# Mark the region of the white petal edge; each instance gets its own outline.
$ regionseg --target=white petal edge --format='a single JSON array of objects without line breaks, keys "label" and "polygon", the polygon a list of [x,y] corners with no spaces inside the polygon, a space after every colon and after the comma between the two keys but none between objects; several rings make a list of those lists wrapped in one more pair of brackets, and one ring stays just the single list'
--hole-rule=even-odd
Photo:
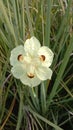
[{"label": "white petal edge", "polygon": [[15,65],[17,66],[12,67],[11,71],[14,77],[18,79],[25,73],[25,68],[24,70],[23,66],[19,65]]},{"label": "white petal edge", "polygon": [[46,67],[50,67],[50,65],[51,65],[53,60],[54,54],[51,50],[52,49],[47,48],[49,47],[43,46],[38,50],[38,53],[39,57],[42,55],[46,56],[45,57],[45,61],[42,62],[42,65]]},{"label": "white petal edge", "polygon": [[24,49],[26,53],[33,55],[35,55],[38,50],[40,47],[41,46],[39,40],[35,37],[34,36],[32,37],[31,38],[26,40],[24,44]]},{"label": "white petal edge", "polygon": [[34,87],[38,86],[41,82],[41,80],[35,76],[34,78],[29,78],[25,73],[20,79],[23,84],[29,86],[30,87]]},{"label": "white petal edge", "polygon": [[49,79],[51,79],[52,75],[52,70],[49,68],[45,67],[41,67],[37,69],[36,70],[35,72],[38,78],[43,81]]},{"label": "white petal edge", "polygon": [[24,49],[25,48],[21,45],[19,46],[14,48],[11,52],[10,61],[10,63],[13,67],[15,64],[19,64],[19,61],[17,59],[18,55],[23,54],[24,55],[25,54]]}]

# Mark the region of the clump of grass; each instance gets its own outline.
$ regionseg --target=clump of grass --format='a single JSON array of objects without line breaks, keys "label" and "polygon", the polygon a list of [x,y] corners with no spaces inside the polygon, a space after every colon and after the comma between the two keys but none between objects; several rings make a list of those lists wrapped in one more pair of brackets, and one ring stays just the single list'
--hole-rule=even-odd
[{"label": "clump of grass", "polygon": [[[18,130],[20,129],[45,130],[49,130],[53,129],[60,130],[66,129],[66,126],[68,123],[69,129],[73,129],[73,123],[72,125],[73,117],[73,102],[72,104],[73,96],[73,90],[72,86],[73,74],[72,72],[73,68],[73,35],[72,22],[73,18],[72,7],[73,3],[72,0],[68,1],[58,0],[37,1],[21,0],[22,1],[16,0],[1,0],[0,3],[0,130],[5,129],[9,130],[14,129]],[[14,79],[12,75],[11,74],[11,68],[9,59],[11,50],[16,46],[22,44],[25,39],[33,35],[34,35],[39,39],[42,44],[47,46],[51,48],[54,53],[54,60],[52,65],[53,73],[52,80],[50,81],[46,81],[37,87],[35,87],[32,92],[32,90],[26,86],[22,85],[18,80]]]}]

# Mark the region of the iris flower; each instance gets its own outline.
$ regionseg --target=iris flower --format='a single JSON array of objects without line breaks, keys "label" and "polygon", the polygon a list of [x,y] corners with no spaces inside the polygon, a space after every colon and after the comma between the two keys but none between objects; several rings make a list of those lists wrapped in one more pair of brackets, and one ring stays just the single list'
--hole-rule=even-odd
[{"label": "iris flower", "polygon": [[18,79],[20,79],[20,81],[25,85],[29,85],[27,86],[33,87],[38,85],[43,81],[49,79],[51,79],[52,74],[52,70],[49,67],[51,66],[53,59],[54,54],[53,53],[49,48],[45,46],[41,46],[40,42],[39,41],[36,37],[32,36],[34,37],[30,37],[32,38],[26,40],[24,44],[24,46],[20,45],[15,48],[11,51],[10,62],[10,63],[12,66],[11,71],[14,77]]}]

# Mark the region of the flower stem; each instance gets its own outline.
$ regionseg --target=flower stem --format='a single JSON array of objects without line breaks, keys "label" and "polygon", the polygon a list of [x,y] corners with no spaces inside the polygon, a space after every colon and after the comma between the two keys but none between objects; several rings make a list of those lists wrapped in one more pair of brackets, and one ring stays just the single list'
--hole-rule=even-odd
[{"label": "flower stem", "polygon": [[33,87],[32,88],[32,92],[34,97],[36,97],[36,94]]}]

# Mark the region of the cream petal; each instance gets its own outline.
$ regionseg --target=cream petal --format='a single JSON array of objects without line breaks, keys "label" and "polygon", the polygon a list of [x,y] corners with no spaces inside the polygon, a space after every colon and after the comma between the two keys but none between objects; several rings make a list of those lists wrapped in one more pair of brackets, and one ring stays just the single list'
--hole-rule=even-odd
[{"label": "cream petal", "polygon": [[19,57],[17,56],[22,54],[23,56],[25,54],[24,47],[21,45],[15,48],[11,51],[10,62],[10,63],[13,67],[15,64],[19,64],[19,62],[17,58]]},{"label": "cream petal", "polygon": [[28,75],[30,73],[34,74],[35,68],[32,64],[28,64],[30,65],[26,68],[27,70]]},{"label": "cream petal", "polygon": [[43,66],[47,67],[51,67],[50,66],[52,63],[54,55],[52,51],[50,50],[52,49],[47,48],[49,47],[43,46],[38,50],[39,59],[41,55],[42,56],[43,56],[45,60],[41,61]]},{"label": "cream petal", "polygon": [[26,75],[28,74],[24,74],[20,79],[21,81],[24,85],[28,85],[29,87],[33,87],[38,86],[41,82],[41,80],[35,76],[32,78],[30,78]]},{"label": "cream petal", "polygon": [[37,68],[35,71],[36,74],[39,79],[43,81],[44,80],[51,79],[52,74],[52,70],[49,68],[41,66],[42,67]]},{"label": "cream petal", "polygon": [[24,46],[24,48],[25,52],[31,55],[36,55],[36,53],[40,47],[41,46],[39,40],[35,37],[34,36],[32,37],[31,38],[26,40]]},{"label": "cream petal", "polygon": [[25,70],[23,66],[21,65],[17,65],[13,67],[12,67],[11,71],[14,77],[18,79],[25,73]]}]

